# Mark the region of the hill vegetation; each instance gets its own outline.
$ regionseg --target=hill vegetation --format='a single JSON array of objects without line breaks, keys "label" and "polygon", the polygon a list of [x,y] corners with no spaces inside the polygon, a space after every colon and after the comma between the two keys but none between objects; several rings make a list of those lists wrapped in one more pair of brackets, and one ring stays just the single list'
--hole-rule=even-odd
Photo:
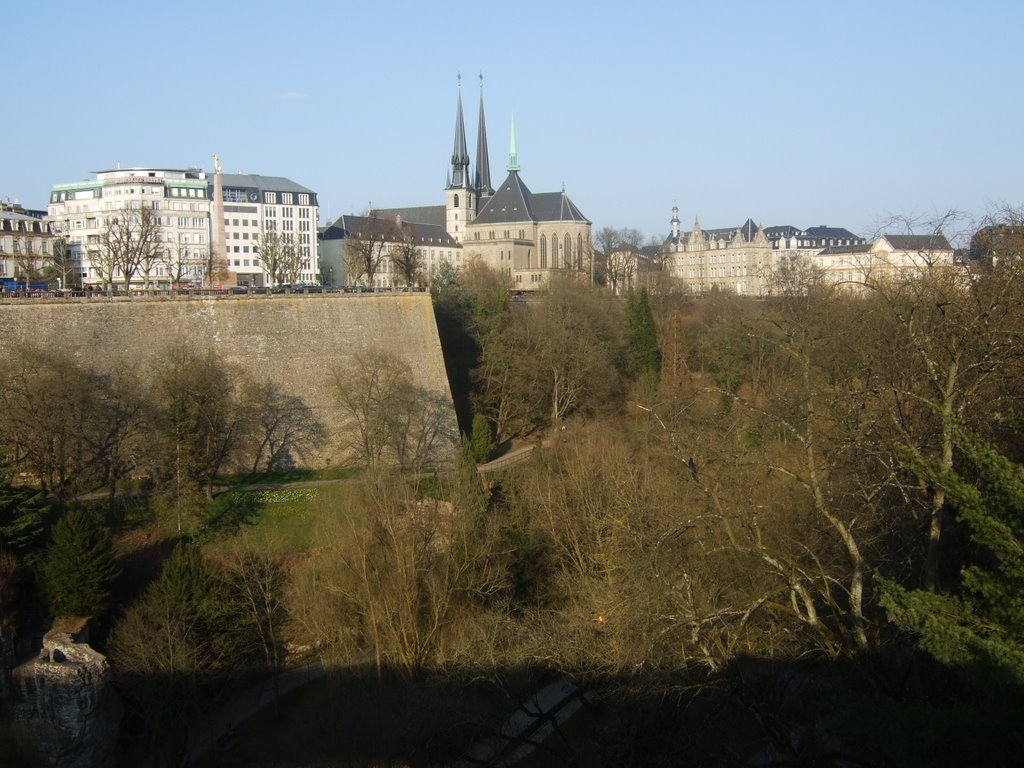
[{"label": "hill vegetation", "polygon": [[[153,565],[134,590],[89,591],[110,633],[103,642],[131,710],[126,746],[176,765],[186,752],[191,719],[255,677],[277,678],[299,660],[317,659],[330,673],[306,698],[278,701],[277,716],[244,737],[240,755],[262,754],[269,764],[452,765],[475,739],[497,728],[517,697],[553,675],[566,675],[591,692],[598,707],[553,739],[536,764],[673,765],[1013,765],[1020,756],[1024,635],[1020,611],[1024,364],[1024,247],[996,260],[894,278],[855,292],[805,276],[766,300],[637,292],[625,300],[576,283],[554,284],[545,295],[517,301],[499,276],[477,266],[441,276],[432,289],[466,441],[465,459],[455,467],[428,473],[415,452],[429,421],[386,358],[336,379],[338,401],[365,399],[350,409],[361,472],[333,489],[309,492],[311,545],[269,546],[266,539],[241,535],[268,507],[242,490],[208,501],[228,464],[266,466],[273,452],[245,416],[245,386],[229,384],[206,357],[166,369],[199,380],[193,389],[157,375],[151,390],[129,376],[103,381],[40,352],[7,361],[1,372],[8,413],[25,410],[3,434],[11,475],[0,518],[5,616],[32,616],[33,575],[59,574],[66,536],[53,527],[86,488],[122,489],[143,468],[157,496],[145,517],[105,521],[122,542],[145,528]],[[481,482],[472,460],[523,442],[540,444],[528,459]],[[263,739],[298,744],[288,760],[252,748]],[[209,764],[232,765],[230,750]],[[95,573],[114,574],[102,558]],[[49,501],[25,494],[31,484]]]}]

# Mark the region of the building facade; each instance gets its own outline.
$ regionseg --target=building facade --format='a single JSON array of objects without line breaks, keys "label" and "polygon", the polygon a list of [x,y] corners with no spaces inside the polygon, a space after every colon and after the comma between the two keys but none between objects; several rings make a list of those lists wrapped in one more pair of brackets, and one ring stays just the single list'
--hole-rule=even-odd
[{"label": "building facade", "polygon": [[703,229],[697,219],[691,231],[681,232],[678,208],[674,207],[671,222],[671,233],[665,242],[665,262],[675,277],[692,293],[701,294],[714,290],[729,291],[740,295],[761,296],[770,295],[778,289],[779,281],[787,271],[820,264],[816,259],[821,252],[828,249],[866,246],[866,240],[843,228],[823,226],[800,229],[789,225],[762,227],[749,218],[741,226],[719,229]]},{"label": "building facade", "polygon": [[[65,238],[70,258],[80,271],[82,285],[87,288],[125,285],[124,269],[109,257],[111,224],[117,220],[146,221],[153,241],[144,263],[134,267],[127,281],[132,288],[196,287],[231,284],[266,285],[275,282],[258,261],[258,238],[262,231],[280,232],[296,248],[301,266],[298,273],[302,282],[315,282],[317,273],[316,242],[317,200],[314,192],[283,178],[219,173],[219,164],[212,175],[201,169],[130,168],[97,172],[95,179],[52,186],[46,219],[55,233]],[[219,183],[223,199],[216,200],[215,189]],[[223,221],[223,233],[214,223]]]},{"label": "building facade", "polygon": [[0,285],[11,288],[26,288],[43,277],[48,266],[52,263],[54,237],[48,222],[44,221],[45,212],[27,210],[16,204],[0,203]]},{"label": "building facade", "polygon": [[[331,270],[340,272],[346,259],[344,240],[358,237],[358,231],[392,232],[392,237],[411,237],[418,244],[424,279],[429,279],[444,261],[457,267],[476,257],[506,276],[515,289],[530,290],[542,288],[554,274],[590,271],[592,225],[565,192],[531,193],[520,175],[513,122],[506,179],[496,188],[492,187],[483,100],[481,87],[475,166],[471,166],[466,136],[460,82],[457,100],[453,149],[445,188],[443,205],[369,210],[365,216],[342,216],[321,232],[324,250],[330,250]],[[405,279],[395,271],[393,262],[386,260],[385,268],[374,276],[374,287],[393,287]],[[366,275],[346,274],[345,282],[356,285],[366,279]],[[397,247],[398,240],[388,246]],[[369,219],[380,220],[372,225]]]}]

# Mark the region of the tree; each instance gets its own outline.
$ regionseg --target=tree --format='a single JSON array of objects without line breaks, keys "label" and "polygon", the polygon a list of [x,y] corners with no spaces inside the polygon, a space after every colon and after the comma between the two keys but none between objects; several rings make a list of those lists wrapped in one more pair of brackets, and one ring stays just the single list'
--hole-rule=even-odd
[{"label": "tree", "polygon": [[[159,429],[166,441],[164,448],[164,466],[171,469],[171,480],[178,496],[194,489],[203,489],[207,498],[212,498],[213,479],[243,442],[246,424],[239,397],[242,383],[240,374],[222,363],[212,352],[200,352],[182,343],[170,346],[154,375],[153,396]],[[180,517],[177,523],[181,532]]]},{"label": "tree", "polygon": [[65,237],[59,236],[52,239],[52,259],[43,269],[43,277],[48,283],[57,282],[59,287],[66,289],[75,289],[81,287],[81,272],[77,264],[73,261],[68,243]]},{"label": "tree", "polygon": [[348,279],[353,283],[359,281],[370,287],[374,287],[375,278],[388,254],[389,245],[401,241],[401,237],[386,222],[374,220],[367,232],[350,233],[345,242],[345,254]]},{"label": "tree", "polygon": [[13,258],[15,269],[15,277],[23,282],[27,291],[31,282],[38,281],[41,275],[40,268],[42,264],[42,253],[36,253],[35,243],[31,233],[27,233],[20,237],[15,237],[13,241]]},{"label": "tree", "polygon": [[119,573],[110,538],[99,525],[94,516],[87,513],[72,510],[55,525],[40,575],[42,587],[51,613],[56,616],[90,616],[103,605],[110,593],[111,586]]},{"label": "tree", "polygon": [[604,257],[604,282],[613,292],[617,294],[632,287],[636,272],[640,250],[643,243],[643,236],[638,230],[631,228],[616,229],[604,226],[595,237],[595,245]]},{"label": "tree", "polygon": [[516,307],[497,331],[483,341],[483,352],[479,371],[481,411],[494,423],[499,441],[548,426],[557,428],[570,413],[591,413],[610,408],[621,402],[624,362],[624,320],[619,303],[572,281],[554,281],[543,300]]},{"label": "tree", "polygon": [[646,289],[641,289],[639,293],[632,291],[628,293],[626,310],[629,323],[629,341],[632,372],[635,378],[649,374],[656,378],[660,370],[661,356],[658,344],[657,332]]},{"label": "tree", "polygon": [[285,233],[281,236],[280,255],[280,271],[281,281],[290,285],[300,282],[301,273],[305,259],[302,251],[295,241],[293,233]]},{"label": "tree", "polygon": [[160,226],[158,217],[154,208],[142,207],[125,207],[109,215],[105,226],[100,236],[102,256],[102,273],[108,284],[112,282],[114,274],[121,273],[125,292],[129,291],[132,279],[145,264],[148,285],[148,272],[161,258],[163,247],[159,241]]},{"label": "tree", "polygon": [[254,648],[251,637],[234,611],[225,582],[195,545],[180,543],[164,564],[159,579],[149,585],[142,597],[130,606],[115,626],[109,638],[109,653],[115,673],[142,709],[152,742],[151,754],[166,764],[179,765],[185,751],[191,718],[200,705],[202,691],[221,681],[234,669],[248,661]]},{"label": "tree", "polygon": [[450,434],[446,403],[437,395],[415,385],[410,367],[393,353],[374,349],[358,351],[345,367],[338,367],[332,370],[331,385],[343,417],[343,447],[351,460],[366,467],[394,465],[403,469],[416,470],[457,443],[457,435]]},{"label": "tree", "polygon": [[411,235],[405,235],[400,241],[390,248],[390,256],[396,270],[406,286],[415,286],[422,277],[423,259],[420,249],[415,243]]},{"label": "tree", "polygon": [[2,438],[8,464],[33,476],[45,491],[52,494],[62,506],[74,490],[95,486],[103,475],[103,451],[114,447],[119,436],[110,432],[112,425],[107,422],[107,406],[118,401],[118,394],[111,388],[111,380],[79,367],[67,354],[17,346],[0,369],[0,401],[7,415]]},{"label": "tree", "polygon": [[265,222],[259,234],[258,246],[255,254],[257,262],[267,274],[270,287],[283,282],[283,272],[285,257],[286,242],[282,235],[277,232],[273,222]]},{"label": "tree", "polygon": [[267,667],[271,672],[274,686],[275,706],[279,695],[278,681],[284,657],[283,626],[287,616],[285,601],[288,582],[287,572],[280,564],[264,552],[247,546],[231,560],[228,580],[228,591],[234,604],[234,610],[244,622],[245,629],[257,638]]},{"label": "tree", "polygon": [[246,409],[252,413],[252,421],[248,430],[254,444],[251,470],[254,474],[262,469],[267,472],[276,472],[293,466],[295,458],[322,441],[327,433],[321,421],[316,418],[312,410],[299,397],[286,394],[277,383],[267,381],[259,384],[247,382],[242,398]]},{"label": "tree", "polygon": [[968,529],[973,548],[968,562],[960,567],[960,582],[955,591],[941,594],[926,590],[909,590],[890,580],[882,582],[880,601],[899,628],[917,635],[919,645],[936,659],[984,686],[1024,686],[1024,466],[1014,463],[973,435],[954,425],[952,431],[960,457],[959,467],[952,471],[941,461],[921,462],[915,450],[906,451],[905,456],[919,474],[945,490],[948,502],[957,510],[957,520]]},{"label": "tree", "polygon": [[[1006,383],[1016,377],[1024,352],[1024,326],[1019,311],[1024,293],[1024,261],[1017,258],[1001,259],[992,269],[969,269],[962,265],[937,263],[927,252],[920,254],[920,269],[869,282],[876,304],[869,310],[880,313],[891,329],[886,344],[892,355],[884,364],[869,369],[871,381],[894,444],[913,447],[922,463],[936,458],[948,472],[954,469],[954,442],[951,430],[954,422],[970,423],[969,415],[978,409],[996,410],[1007,393]],[[923,581],[932,590],[940,586],[939,561],[946,515],[945,489],[941,486],[928,486],[929,523]],[[938,233],[953,222],[952,213],[930,227],[930,234],[920,237],[925,247],[938,239]]]}]

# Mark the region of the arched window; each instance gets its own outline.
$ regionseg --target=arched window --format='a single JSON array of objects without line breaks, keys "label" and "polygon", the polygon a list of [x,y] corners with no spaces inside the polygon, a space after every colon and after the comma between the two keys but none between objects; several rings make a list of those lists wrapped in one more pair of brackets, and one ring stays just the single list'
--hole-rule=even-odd
[{"label": "arched window", "polygon": [[459,207],[459,202],[460,202],[458,194],[455,194],[454,199],[454,207],[457,208]]},{"label": "arched window", "polygon": [[580,233],[577,237],[577,260],[579,269],[583,270],[583,260],[584,252],[582,236]]},{"label": "arched window", "polygon": [[545,269],[547,268],[547,243],[546,236],[541,235],[540,240],[540,268]]},{"label": "arched window", "polygon": [[567,269],[573,267],[572,256],[572,244],[571,237],[567,232],[564,237],[564,261]]},{"label": "arched window", "polygon": [[553,269],[557,269],[559,267],[558,250],[558,236],[553,234],[551,242],[551,264]]}]

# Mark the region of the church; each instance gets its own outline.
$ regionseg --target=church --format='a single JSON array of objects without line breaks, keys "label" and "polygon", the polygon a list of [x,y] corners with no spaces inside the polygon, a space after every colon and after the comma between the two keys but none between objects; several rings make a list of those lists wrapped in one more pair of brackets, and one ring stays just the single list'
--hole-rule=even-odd
[{"label": "church", "polygon": [[[506,276],[515,290],[531,290],[544,287],[553,275],[574,272],[590,274],[592,257],[591,238],[592,225],[563,190],[559,192],[532,193],[520,176],[513,121],[506,178],[496,188],[492,187],[484,110],[482,80],[481,85],[475,164],[471,167],[464,120],[460,79],[457,98],[454,140],[443,205],[368,210],[364,216],[342,215],[321,232],[321,261],[339,261],[338,274],[343,274],[345,241],[352,238],[385,237],[392,243],[414,241],[419,251],[425,281],[446,261],[457,267],[476,257]],[[372,278],[374,288],[400,287],[403,283],[385,249],[379,270]],[[346,274],[345,283],[361,284],[367,276]]]}]

